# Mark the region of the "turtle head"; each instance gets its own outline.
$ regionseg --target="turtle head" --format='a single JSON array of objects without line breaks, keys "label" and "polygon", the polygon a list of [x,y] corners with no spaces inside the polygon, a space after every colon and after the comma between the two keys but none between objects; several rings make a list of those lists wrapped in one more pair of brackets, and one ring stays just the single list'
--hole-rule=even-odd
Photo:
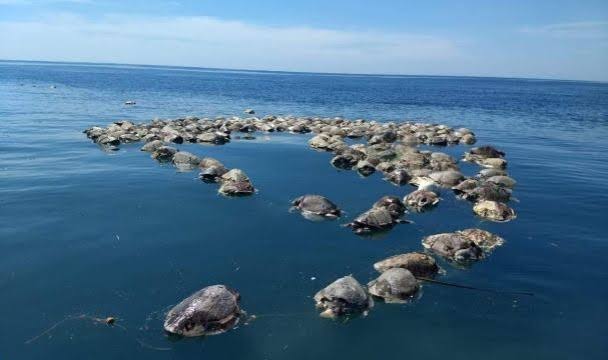
[{"label": "turtle head", "polygon": [[200,336],[205,334],[205,327],[203,326],[204,322],[196,321],[196,316],[192,316],[195,314],[183,313],[175,313],[169,315],[166,320],[164,324],[164,328],[167,332],[178,335],[189,337]]},{"label": "turtle head", "polygon": [[301,196],[297,198],[292,201],[292,205],[296,207],[300,204],[303,198],[303,196]]}]

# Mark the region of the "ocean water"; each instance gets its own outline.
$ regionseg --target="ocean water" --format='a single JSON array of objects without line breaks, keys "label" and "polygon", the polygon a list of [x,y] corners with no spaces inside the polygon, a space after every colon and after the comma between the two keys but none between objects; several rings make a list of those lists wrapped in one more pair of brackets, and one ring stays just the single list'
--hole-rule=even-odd
[{"label": "ocean water", "polygon": [[[185,358],[246,359],[365,359],[410,357],[420,359],[605,359],[608,354],[608,265],[608,191],[608,85],[604,83],[486,78],[363,76],[226,71],[180,68],[0,62],[0,359],[162,359]],[[161,166],[139,150],[140,144],[122,146],[118,152],[104,152],[81,133],[85,128],[122,119],[136,121],[187,116],[239,115],[250,106],[259,114],[340,116],[388,121],[411,120],[470,127],[477,134],[478,144],[492,144],[507,152],[510,173],[518,182],[512,204],[519,216],[515,221],[499,224],[481,221],[472,214],[471,205],[443,192],[443,202],[432,212],[408,215],[414,224],[399,225],[381,237],[360,238],[341,226],[386,194],[405,196],[412,188],[392,186],[376,174],[364,179],[353,172],[337,171],[329,165],[330,154],[311,151],[306,145],[309,135],[258,135],[255,141],[236,140],[224,146],[182,145],[178,147],[202,156],[211,156],[246,172],[259,190],[253,197],[230,199],[217,195],[217,187],[197,181],[195,172],[178,172],[170,165]],[[371,264],[392,254],[420,250],[422,236],[477,226],[505,237],[505,245],[467,270],[440,263],[446,272],[441,280],[477,287],[534,292],[534,296],[476,291],[426,284],[417,300],[403,305],[377,303],[368,316],[341,322],[318,318],[312,298],[315,292],[339,277],[352,273],[362,284],[377,276]],[[218,282],[232,286],[242,294],[242,307],[258,319],[222,335],[195,339],[170,339],[162,330],[164,312],[197,289]],[[311,222],[289,211],[290,200],[307,192],[324,194],[345,209],[346,217],[334,222]],[[456,146],[438,149],[459,158],[468,147]],[[117,317],[117,326],[110,327],[92,318]],[[475,174],[477,167],[462,164],[464,173]],[[137,100],[137,106],[125,107],[124,100]]]}]

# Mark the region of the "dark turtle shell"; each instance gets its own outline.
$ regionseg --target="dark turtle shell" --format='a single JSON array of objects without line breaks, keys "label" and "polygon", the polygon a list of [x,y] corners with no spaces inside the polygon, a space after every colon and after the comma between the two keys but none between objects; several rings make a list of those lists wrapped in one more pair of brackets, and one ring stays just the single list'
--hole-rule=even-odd
[{"label": "dark turtle shell", "polygon": [[482,256],[482,250],[473,241],[458,233],[443,233],[425,237],[422,241],[423,246],[437,254],[450,260],[459,262],[463,262],[480,259]]},{"label": "dark turtle shell", "polygon": [[238,321],[241,314],[241,310],[239,306],[240,295],[234,290],[222,285],[214,285],[203,288],[182,301],[170,310],[167,315],[164,324],[165,330],[171,333],[186,336],[212,335],[226,331],[233,327]]},{"label": "dark turtle shell", "polygon": [[335,204],[328,199],[320,195],[306,195],[296,198],[292,203],[294,207],[301,211],[305,211],[316,215],[325,216],[339,216],[341,212],[340,211],[336,204]]},{"label": "dark turtle shell", "polygon": [[408,270],[415,276],[421,276],[425,277],[434,276],[440,270],[434,258],[426,254],[414,252],[402,254],[396,255],[377,262],[373,265],[376,270],[380,272],[384,272],[391,268],[403,268]]},{"label": "dark turtle shell", "polygon": [[356,217],[353,222],[349,224],[355,232],[360,233],[383,230],[392,227],[395,223],[395,221],[388,210],[383,208],[373,208]]},{"label": "dark turtle shell", "polygon": [[316,305],[319,309],[325,310],[321,315],[332,317],[352,314],[364,311],[373,306],[373,302],[365,290],[355,278],[349,275],[338,279],[326,287],[315,294],[314,298]]},{"label": "dark turtle shell", "polygon": [[402,268],[391,268],[384,272],[376,279],[367,284],[371,295],[382,298],[386,302],[402,302],[413,296],[419,289],[419,285],[417,280],[409,270]]},{"label": "dark turtle shell", "polygon": [[484,145],[486,146],[475,147],[477,148],[472,148],[470,151],[471,154],[487,158],[499,158],[504,156],[505,154],[504,152],[500,151],[493,147],[488,145]]},{"label": "dark turtle shell", "polygon": [[395,196],[384,196],[374,203],[373,208],[382,208],[388,210],[392,218],[396,219],[403,215],[405,211],[405,206],[399,198]]}]

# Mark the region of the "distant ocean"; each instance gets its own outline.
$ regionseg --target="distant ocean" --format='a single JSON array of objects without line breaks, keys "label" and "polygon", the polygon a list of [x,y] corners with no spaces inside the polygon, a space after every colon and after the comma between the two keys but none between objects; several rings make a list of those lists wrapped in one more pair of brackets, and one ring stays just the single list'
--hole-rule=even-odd
[{"label": "distant ocean", "polygon": [[[608,191],[608,83],[542,80],[460,77],[335,75],[84,64],[0,62],[0,309],[0,359],[197,359],[377,359],[381,358],[448,359],[605,359],[608,353],[608,266]],[[311,151],[306,144],[311,135],[260,134],[252,141],[236,139],[223,146],[177,145],[182,149],[218,160],[247,172],[259,192],[248,198],[226,199],[217,195],[217,188],[201,183],[194,172],[179,173],[170,165],[161,166],[139,150],[140,144],[122,146],[118,152],[104,152],[81,132],[86,128],[124,119],[140,122],[156,118],[242,116],[244,108],[254,108],[257,114],[335,116],[383,121],[423,121],[473,129],[480,144],[491,144],[506,152],[509,174],[518,181],[512,204],[519,217],[510,223],[487,223],[474,216],[469,205],[444,192],[440,206],[432,212],[408,215],[414,224],[400,225],[379,238],[361,238],[339,225],[361,213],[382,195],[406,195],[412,188],[392,186],[377,174],[366,178],[330,167],[330,154]],[[446,272],[441,280],[478,287],[533,292],[533,297],[483,292],[425,284],[419,299],[403,305],[377,303],[368,316],[341,323],[319,318],[311,296],[337,278],[351,273],[363,283],[377,276],[371,264],[390,255],[419,250],[422,236],[478,226],[502,236],[507,242],[486,259],[465,270],[441,263]],[[199,288],[220,282],[240,291],[243,308],[258,319],[220,336],[176,341],[165,336],[161,327],[165,311]],[[338,222],[311,222],[289,211],[290,200],[305,193],[325,194],[347,211]],[[468,146],[455,146],[436,149],[460,158]],[[110,327],[90,319],[116,316],[118,326]],[[465,163],[461,170],[471,176],[478,168]],[[126,100],[136,100],[136,106],[124,106]]]}]

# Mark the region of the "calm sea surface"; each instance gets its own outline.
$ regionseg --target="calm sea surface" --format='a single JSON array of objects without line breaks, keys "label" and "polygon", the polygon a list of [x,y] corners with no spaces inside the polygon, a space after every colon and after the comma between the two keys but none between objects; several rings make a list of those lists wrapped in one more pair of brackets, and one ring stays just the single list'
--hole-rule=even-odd
[{"label": "calm sea surface", "polygon": [[[608,84],[576,82],[481,78],[348,76],[137,67],[0,62],[0,359],[358,359],[399,358],[428,359],[605,359],[608,354]],[[329,164],[330,154],[314,152],[307,147],[308,135],[261,135],[254,141],[236,140],[224,146],[183,145],[178,147],[201,156],[211,156],[247,172],[259,192],[248,198],[228,199],[217,195],[217,187],[197,181],[195,172],[178,173],[172,166],[157,164],[135,144],[110,153],[102,151],[81,133],[85,128],[123,119],[136,121],[187,116],[239,115],[250,106],[259,114],[285,114],[434,122],[472,128],[481,144],[492,144],[507,152],[510,173],[518,182],[512,204],[519,216],[515,221],[501,224],[484,222],[473,216],[470,205],[445,192],[442,203],[433,212],[409,216],[415,223],[398,226],[380,238],[362,238],[339,226],[366,209],[383,194],[406,195],[412,188],[392,186],[376,174],[364,179],[355,173],[334,170]],[[447,274],[440,279],[478,287],[534,292],[533,297],[481,292],[426,284],[419,299],[404,305],[377,304],[368,316],[341,323],[318,318],[312,298],[315,292],[337,278],[351,273],[363,283],[377,276],[371,264],[392,254],[420,250],[422,236],[476,226],[502,235],[507,244],[467,270],[441,263]],[[161,329],[165,311],[199,288],[218,283],[228,284],[241,292],[243,308],[259,319],[220,336],[177,340],[168,338]],[[304,193],[321,193],[336,201],[348,214],[337,222],[311,222],[288,211],[290,200]],[[468,147],[458,146],[436,149],[459,157]],[[109,327],[90,319],[117,316],[117,326]],[[465,174],[475,174],[476,166],[462,165]],[[137,100],[136,107],[123,106],[125,100]]]}]

